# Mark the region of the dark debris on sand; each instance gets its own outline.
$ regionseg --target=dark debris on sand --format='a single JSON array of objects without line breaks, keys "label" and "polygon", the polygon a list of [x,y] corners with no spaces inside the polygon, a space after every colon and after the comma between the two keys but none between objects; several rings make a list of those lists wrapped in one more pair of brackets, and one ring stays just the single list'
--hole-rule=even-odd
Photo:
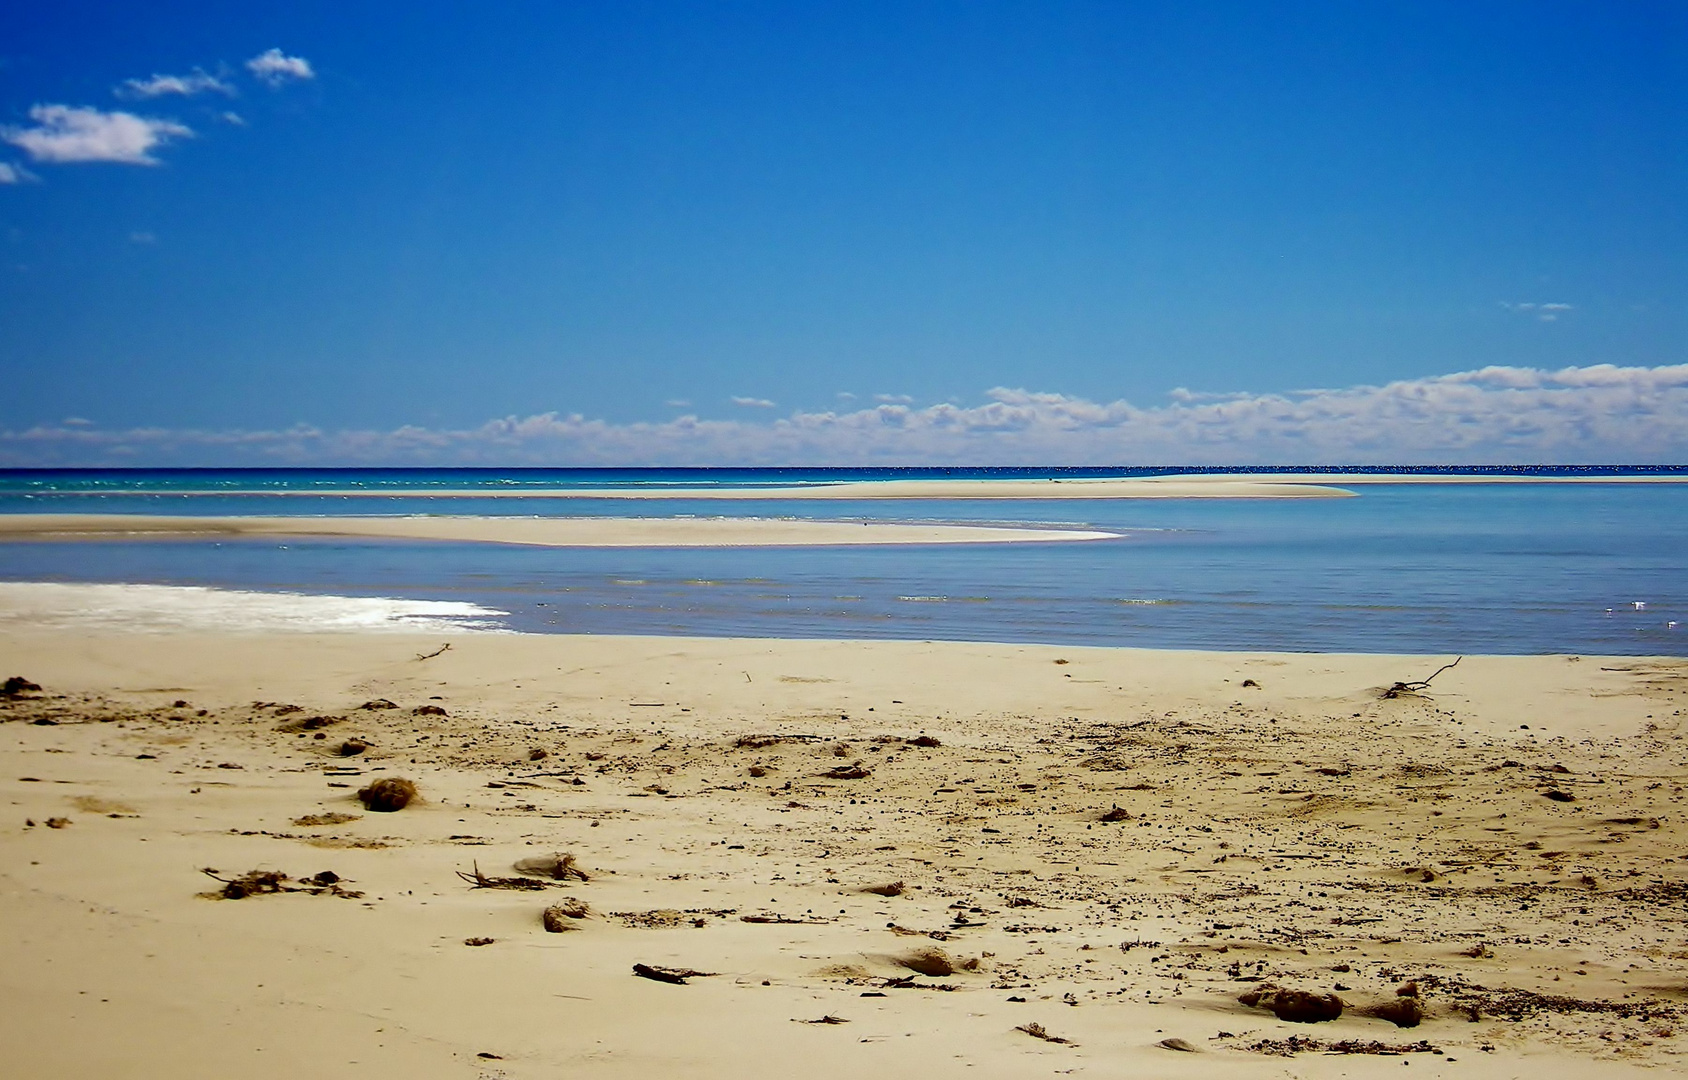
[{"label": "dark debris on sand", "polygon": [[1378,1041],[1344,1040],[1329,1042],[1310,1037],[1293,1035],[1283,1040],[1260,1040],[1242,1048],[1252,1052],[1275,1056],[1291,1057],[1300,1053],[1319,1053],[1343,1055],[1397,1056],[1416,1053],[1443,1054],[1442,1049],[1426,1041],[1407,1044],[1386,1044]]},{"label": "dark debris on sand", "polygon": [[418,797],[417,787],[411,780],[400,778],[384,778],[375,781],[357,792],[357,796],[367,809],[374,812],[395,812],[407,806]]},{"label": "dark debris on sand", "polygon": [[675,968],[635,963],[632,969],[635,976],[661,982],[684,986],[689,978],[711,976],[715,973],[686,968]]},{"label": "dark debris on sand", "polygon": [[202,873],[221,883],[223,888],[213,895],[225,899],[239,900],[259,895],[283,893],[306,893],[312,895],[331,895],[349,899],[361,899],[364,893],[344,888],[341,877],[332,871],[323,871],[308,878],[293,879],[283,872],[271,870],[254,870],[229,878],[222,878],[216,868],[202,868]]}]

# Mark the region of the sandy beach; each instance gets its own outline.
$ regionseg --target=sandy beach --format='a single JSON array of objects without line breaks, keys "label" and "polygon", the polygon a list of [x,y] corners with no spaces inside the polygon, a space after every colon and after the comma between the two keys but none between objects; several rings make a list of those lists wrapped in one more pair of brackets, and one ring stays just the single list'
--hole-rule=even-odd
[{"label": "sandy beach", "polygon": [[[1688,998],[1681,727],[1688,662],[1634,658],[1468,656],[1421,691],[1386,694],[1393,682],[1423,679],[1453,657],[1200,653],[1009,645],[496,635],[0,633],[6,673],[36,681],[1,703],[0,926],[5,937],[0,1041],[17,1076],[399,1075],[416,1077],[1347,1076],[1611,1077],[1680,1071]],[[421,797],[397,813],[366,811],[355,792],[381,777],[413,780]],[[1292,990],[1341,998],[1340,1019],[1291,1023]],[[522,876],[517,861],[567,854],[587,880]]]},{"label": "sandy beach", "polygon": [[379,517],[166,516],[119,514],[0,514],[0,540],[114,540],[260,537],[283,538],[336,537],[493,543],[553,547],[744,547],[1065,542],[1116,538],[1117,534],[1092,530],[875,522],[834,522],[765,518],[557,518],[424,515]]}]

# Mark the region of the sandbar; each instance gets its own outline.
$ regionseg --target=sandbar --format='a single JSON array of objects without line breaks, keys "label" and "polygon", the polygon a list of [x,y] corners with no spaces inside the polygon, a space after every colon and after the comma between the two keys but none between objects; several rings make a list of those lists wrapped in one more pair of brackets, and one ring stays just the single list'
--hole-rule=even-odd
[{"label": "sandbar", "polygon": [[1064,542],[1115,539],[1121,534],[1093,530],[884,522],[837,522],[773,518],[725,518],[505,517],[444,515],[299,517],[285,516],[171,516],[115,514],[0,514],[0,540],[111,540],[261,537],[282,538],[337,537],[494,543],[554,547],[741,547]]},{"label": "sandbar", "polygon": [[[699,500],[883,500],[932,499],[995,500],[1343,498],[1354,494],[1339,487],[1269,477],[1173,476],[1157,477],[1050,479],[942,479],[845,481],[786,486],[750,487],[523,487],[452,489],[410,488],[163,491],[160,496],[201,496],[222,495],[295,497],[650,499]],[[81,495],[98,495],[102,492],[77,492]]]}]

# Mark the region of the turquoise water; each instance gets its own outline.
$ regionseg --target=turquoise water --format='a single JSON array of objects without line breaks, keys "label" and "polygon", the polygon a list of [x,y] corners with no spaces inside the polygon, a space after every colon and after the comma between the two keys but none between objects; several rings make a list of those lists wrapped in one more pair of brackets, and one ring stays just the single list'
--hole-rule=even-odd
[{"label": "turquoise water", "polygon": [[[1128,470],[632,470],[436,471],[0,474],[0,512],[591,515],[722,514],[856,520],[1043,522],[1121,531],[1122,539],[1084,543],[781,549],[550,549],[456,543],[296,540],[15,543],[0,545],[0,580],[182,584],[272,591],[466,601],[508,612],[502,624],[519,631],[1015,641],[1178,648],[1688,655],[1688,485],[1679,483],[1479,484],[1366,484],[1352,499],[1204,501],[879,501],[811,503],[754,499],[754,486],[893,476],[1120,475]],[[281,500],[265,491],[511,488],[587,484],[744,485],[744,501],[296,496]]]}]

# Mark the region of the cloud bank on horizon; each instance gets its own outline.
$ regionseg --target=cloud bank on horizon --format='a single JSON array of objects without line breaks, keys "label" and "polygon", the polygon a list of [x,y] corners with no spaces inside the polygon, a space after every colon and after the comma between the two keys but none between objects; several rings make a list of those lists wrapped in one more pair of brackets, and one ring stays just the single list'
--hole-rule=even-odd
[{"label": "cloud bank on horizon", "polygon": [[1622,464],[1677,463],[1688,459],[1688,364],[1638,368],[1605,364],[1556,370],[1499,366],[1377,385],[1263,394],[1205,395],[1176,391],[1168,404],[1146,407],[1006,388],[992,389],[981,406],[884,404],[852,411],[797,412],[771,421],[713,420],[690,415],[663,422],[616,423],[553,412],[499,419],[468,429],[323,430],[304,425],[282,430],[101,429],[82,420],[0,433],[0,462],[8,466],[332,465],[649,466],[704,465],[992,465],[1458,463]]}]

